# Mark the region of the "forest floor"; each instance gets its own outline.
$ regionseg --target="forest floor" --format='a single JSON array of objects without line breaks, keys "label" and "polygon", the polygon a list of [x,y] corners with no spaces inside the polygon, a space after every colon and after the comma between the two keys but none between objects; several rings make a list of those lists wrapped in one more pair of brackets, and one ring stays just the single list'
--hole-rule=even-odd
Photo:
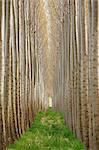
[{"label": "forest floor", "polygon": [[74,134],[73,134],[65,124],[64,122],[63,115],[60,113],[55,112],[50,109],[49,109],[45,112],[39,112],[35,119],[35,120],[31,128],[27,130],[27,132],[23,135],[22,135],[20,139],[15,142],[15,143],[10,145],[8,148],[8,150],[84,150],[84,146],[82,142],[75,138]]}]

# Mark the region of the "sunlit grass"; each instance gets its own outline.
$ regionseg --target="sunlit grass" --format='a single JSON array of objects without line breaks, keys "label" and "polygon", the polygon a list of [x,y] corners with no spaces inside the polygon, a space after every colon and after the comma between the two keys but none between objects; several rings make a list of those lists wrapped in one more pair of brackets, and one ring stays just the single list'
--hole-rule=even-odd
[{"label": "sunlit grass", "polygon": [[68,127],[65,126],[64,121],[62,114],[54,112],[50,109],[48,111],[44,112],[40,112],[35,119],[35,120],[31,128],[18,140],[13,144],[9,146],[8,150],[84,150],[84,145],[80,142],[82,141],[77,140],[75,137],[68,128]]}]

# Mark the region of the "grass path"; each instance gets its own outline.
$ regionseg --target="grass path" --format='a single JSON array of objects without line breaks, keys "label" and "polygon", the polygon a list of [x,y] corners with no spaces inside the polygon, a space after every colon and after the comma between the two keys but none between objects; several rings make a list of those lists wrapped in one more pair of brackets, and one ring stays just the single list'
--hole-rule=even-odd
[{"label": "grass path", "polygon": [[31,128],[18,140],[13,144],[9,146],[8,150],[84,150],[84,147],[82,143],[78,140],[75,137],[65,125],[64,122],[63,116],[59,113],[53,112],[50,108],[48,111],[44,112],[40,112],[35,119],[35,120]]}]

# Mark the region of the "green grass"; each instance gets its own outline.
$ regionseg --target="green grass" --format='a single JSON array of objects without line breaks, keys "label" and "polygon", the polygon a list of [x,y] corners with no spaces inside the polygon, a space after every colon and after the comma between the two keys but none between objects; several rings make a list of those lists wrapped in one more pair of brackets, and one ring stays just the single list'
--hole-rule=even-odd
[{"label": "green grass", "polygon": [[31,128],[23,135],[22,135],[20,139],[15,142],[15,144],[10,145],[8,149],[9,150],[84,150],[84,145],[80,142],[82,141],[77,140],[75,137],[68,128],[68,127],[65,126],[64,121],[62,114],[54,112],[50,109],[48,111],[44,112],[40,112],[35,119],[35,120]]}]

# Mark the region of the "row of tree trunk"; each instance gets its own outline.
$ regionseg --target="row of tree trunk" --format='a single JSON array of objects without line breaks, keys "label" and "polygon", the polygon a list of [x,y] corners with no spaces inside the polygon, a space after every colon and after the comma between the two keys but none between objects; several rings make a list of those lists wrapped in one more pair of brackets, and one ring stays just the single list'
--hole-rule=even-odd
[{"label": "row of tree trunk", "polygon": [[[56,75],[54,78],[54,93],[53,97],[54,101],[53,105],[56,110],[64,112],[65,120],[68,125],[78,138],[82,139],[88,149],[93,150],[99,150],[99,1],[97,0],[62,0],[61,5],[59,1],[54,1],[54,11],[56,7],[56,18],[57,30],[60,30],[59,37],[61,37],[57,40],[61,43],[58,49],[57,49],[59,53],[57,57],[57,61],[56,68]],[[60,17],[60,28],[58,22]]]},{"label": "row of tree trunk", "polygon": [[[30,126],[33,121],[35,115],[38,111],[47,107],[46,95],[45,91],[47,91],[45,88],[45,83],[44,74],[46,75],[46,72],[44,73],[44,63],[45,63],[43,58],[45,57],[44,51],[48,48],[48,44],[46,42],[46,38],[45,36],[47,33],[46,17],[44,9],[44,5],[42,1],[28,0],[4,0],[0,2],[0,12],[2,10],[2,40],[0,37],[0,150],[5,149],[6,145],[12,142],[22,134],[23,134],[26,129]],[[1,21],[1,14],[0,16],[0,23]],[[42,14],[43,19],[40,18]],[[45,71],[47,66],[45,64]]]}]

